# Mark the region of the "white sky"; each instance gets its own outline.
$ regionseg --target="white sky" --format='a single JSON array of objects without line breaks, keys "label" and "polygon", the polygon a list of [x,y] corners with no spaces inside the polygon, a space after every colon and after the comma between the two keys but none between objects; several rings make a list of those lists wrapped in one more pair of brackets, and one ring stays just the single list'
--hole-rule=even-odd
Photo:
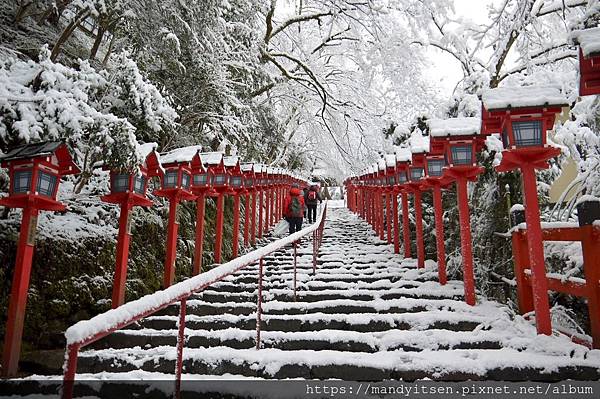
[{"label": "white sky", "polygon": [[[451,97],[453,91],[456,85],[463,76],[462,70],[457,60],[450,55],[439,50],[433,48],[427,51],[431,62],[431,68],[426,72],[435,84],[436,82],[444,97]],[[476,22],[484,22],[488,20],[487,6],[495,0],[454,0],[456,15],[470,19]]]}]

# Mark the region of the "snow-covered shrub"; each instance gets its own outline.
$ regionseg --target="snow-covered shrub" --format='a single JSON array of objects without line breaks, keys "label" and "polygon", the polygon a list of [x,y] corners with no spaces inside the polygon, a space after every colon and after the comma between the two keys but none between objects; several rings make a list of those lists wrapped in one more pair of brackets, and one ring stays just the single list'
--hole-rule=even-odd
[{"label": "snow-covered shrub", "polygon": [[24,61],[12,58],[0,61],[0,143],[3,148],[22,142],[63,139],[75,149],[76,159],[85,173],[89,174],[95,162],[100,161],[117,168],[132,169],[138,164],[135,148],[137,125],[145,132],[158,132],[173,127],[177,114],[154,86],[146,81],[137,68],[136,64],[123,53],[118,56],[119,60],[114,69],[97,71],[86,61],[79,61],[77,68],[50,61],[48,50],[42,50],[39,61]]}]

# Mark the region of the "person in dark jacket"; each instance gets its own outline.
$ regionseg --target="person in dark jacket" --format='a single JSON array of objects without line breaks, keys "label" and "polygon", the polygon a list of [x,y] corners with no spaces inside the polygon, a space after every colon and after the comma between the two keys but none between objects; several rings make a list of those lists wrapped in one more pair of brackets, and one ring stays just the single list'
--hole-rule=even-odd
[{"label": "person in dark jacket", "polygon": [[307,210],[308,220],[310,224],[316,222],[317,207],[318,203],[322,203],[322,199],[318,191],[317,186],[312,185],[309,190],[304,196],[304,200],[306,204],[308,211]]},{"label": "person in dark jacket", "polygon": [[305,204],[303,216],[305,219],[307,216],[306,198],[306,196],[309,190],[309,188],[305,186],[302,190],[303,190],[303,194],[302,192],[303,197],[305,200]]},{"label": "person in dark jacket", "polygon": [[284,218],[288,221],[289,225],[289,234],[292,234],[301,230],[302,226],[305,204],[304,199],[302,193],[298,187],[292,187],[288,195],[285,199],[284,204]]}]

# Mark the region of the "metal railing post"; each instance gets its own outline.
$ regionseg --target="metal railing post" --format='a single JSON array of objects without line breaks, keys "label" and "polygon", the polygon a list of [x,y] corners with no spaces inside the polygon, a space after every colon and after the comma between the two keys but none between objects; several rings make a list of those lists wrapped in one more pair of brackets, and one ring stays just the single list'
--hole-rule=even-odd
[{"label": "metal railing post", "polygon": [[181,378],[183,363],[183,350],[185,343],[185,328],[186,308],[187,298],[183,298],[180,303],[178,332],[177,347],[176,371],[175,369],[176,374],[175,391],[174,396],[176,399],[180,398]]},{"label": "metal railing post", "polygon": [[293,265],[294,281],[293,279],[294,295],[294,302],[298,301],[297,300],[297,295],[296,297],[297,289],[297,242],[293,242],[293,250],[294,256]]},{"label": "metal railing post", "polygon": [[77,368],[77,364],[79,348],[79,345],[75,344],[72,344],[67,347],[67,356],[64,367],[64,373],[62,391],[61,395],[62,399],[72,399],[73,395],[74,381]]},{"label": "metal railing post", "polygon": [[312,245],[313,247],[313,275],[316,274],[316,255],[317,237],[317,231],[316,229],[313,233]]},{"label": "metal railing post", "polygon": [[256,349],[259,350],[261,343],[261,332],[262,310],[262,296],[263,274],[263,258],[261,257],[259,261],[258,291],[257,305],[256,326]]}]

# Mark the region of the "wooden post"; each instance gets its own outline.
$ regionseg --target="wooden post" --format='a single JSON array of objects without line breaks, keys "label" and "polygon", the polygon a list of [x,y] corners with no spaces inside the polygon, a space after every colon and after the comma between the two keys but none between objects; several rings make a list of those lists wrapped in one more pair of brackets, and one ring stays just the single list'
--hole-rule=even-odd
[{"label": "wooden post", "polygon": [[113,284],[112,299],[112,309],[116,308],[124,303],[128,260],[131,232],[131,226],[130,213],[132,206],[129,201],[121,204],[121,207],[119,221],[119,229],[117,242],[116,261],[115,272]]},{"label": "wooden post", "polygon": [[533,301],[533,296],[531,286],[525,275],[525,271],[528,267],[528,259],[526,234],[522,231],[514,231],[511,236],[513,254],[515,279],[517,284],[517,295],[519,310],[520,314],[525,314],[534,310]]},{"label": "wooden post", "polygon": [[253,246],[256,244],[256,219],[257,203],[256,199],[257,191],[253,191],[251,195],[251,228],[250,241]]},{"label": "wooden post", "polygon": [[196,203],[196,226],[194,258],[193,269],[193,276],[200,274],[202,272],[203,252],[204,227],[205,209],[205,195],[206,194],[202,193],[197,196]]},{"label": "wooden post", "polygon": [[219,193],[217,200],[217,210],[215,232],[214,257],[215,263],[221,263],[222,248],[223,232],[224,208],[224,199],[225,195],[223,193]]},{"label": "wooden post", "polygon": [[398,205],[398,197],[396,193],[393,193],[392,209],[393,225],[393,230],[394,252],[395,254],[399,254],[400,250],[399,224]]},{"label": "wooden post", "polygon": [[393,223],[392,216],[392,196],[394,196],[391,191],[388,191],[387,195],[386,196],[387,199],[386,204],[386,217],[387,237],[387,241],[389,245],[393,242],[392,233],[392,227]]},{"label": "wooden post", "polygon": [[26,207],[23,211],[22,219],[16,256],[16,262],[13,276],[4,343],[2,362],[2,377],[16,376],[18,369],[18,365],[20,354],[24,321],[33,255],[34,254],[35,238],[37,226],[38,208]]},{"label": "wooden post", "polygon": [[446,268],[445,257],[446,257],[445,250],[445,240],[443,216],[442,195],[441,187],[437,183],[433,188],[434,212],[436,235],[436,243],[438,266],[438,277],[441,285],[445,285],[447,282]]},{"label": "wooden post", "polygon": [[263,234],[263,221],[264,195],[264,190],[260,189],[261,190],[258,190],[259,201],[258,210],[258,238],[261,239]]},{"label": "wooden post", "polygon": [[417,264],[418,268],[425,268],[425,259],[424,240],[423,225],[422,206],[421,191],[415,188],[414,193],[415,222],[416,227],[417,247]]},{"label": "wooden post", "polygon": [[174,197],[169,199],[169,216],[167,237],[165,262],[164,267],[163,288],[167,288],[172,285],[175,275],[175,265],[177,250],[178,228],[178,218],[177,213],[178,203],[178,199]]},{"label": "wooden post", "polygon": [[587,300],[593,346],[594,349],[600,349],[600,287],[599,283],[600,277],[600,227],[593,225],[594,221],[600,221],[600,202],[596,201],[587,201],[579,203],[577,207],[579,223],[583,238],[581,243],[584,263],[584,273],[586,281]]},{"label": "wooden post", "polygon": [[248,192],[245,196],[245,202],[244,200],[245,207],[244,218],[244,222],[243,243],[244,247],[248,247],[249,243],[250,231],[250,223],[251,205],[250,200],[251,202],[251,198],[249,193]]},{"label": "wooden post", "polygon": [[410,231],[409,208],[408,199],[408,195],[406,191],[402,191],[401,195],[402,209],[402,216],[403,220],[402,222],[403,232],[404,254],[404,258],[411,258],[411,250]]},{"label": "wooden post", "polygon": [[474,306],[476,302],[474,272],[473,266],[472,243],[467,187],[467,179],[463,176],[458,176],[456,180],[457,190],[457,197],[459,212],[459,223],[461,239],[461,251],[463,263],[463,275],[465,302],[470,305]]},{"label": "wooden post", "polygon": [[548,295],[548,287],[546,275],[543,243],[537,189],[537,185],[534,166],[525,164],[521,168],[523,182],[525,205],[525,214],[527,226],[527,237],[529,261],[532,273],[531,280],[532,280],[533,296],[536,318],[536,325],[538,334],[551,335],[552,331]]},{"label": "wooden post", "polygon": [[239,239],[240,217],[240,195],[236,193],[234,196],[233,212],[234,212],[233,222],[232,241],[232,257],[237,259],[239,248]]}]

